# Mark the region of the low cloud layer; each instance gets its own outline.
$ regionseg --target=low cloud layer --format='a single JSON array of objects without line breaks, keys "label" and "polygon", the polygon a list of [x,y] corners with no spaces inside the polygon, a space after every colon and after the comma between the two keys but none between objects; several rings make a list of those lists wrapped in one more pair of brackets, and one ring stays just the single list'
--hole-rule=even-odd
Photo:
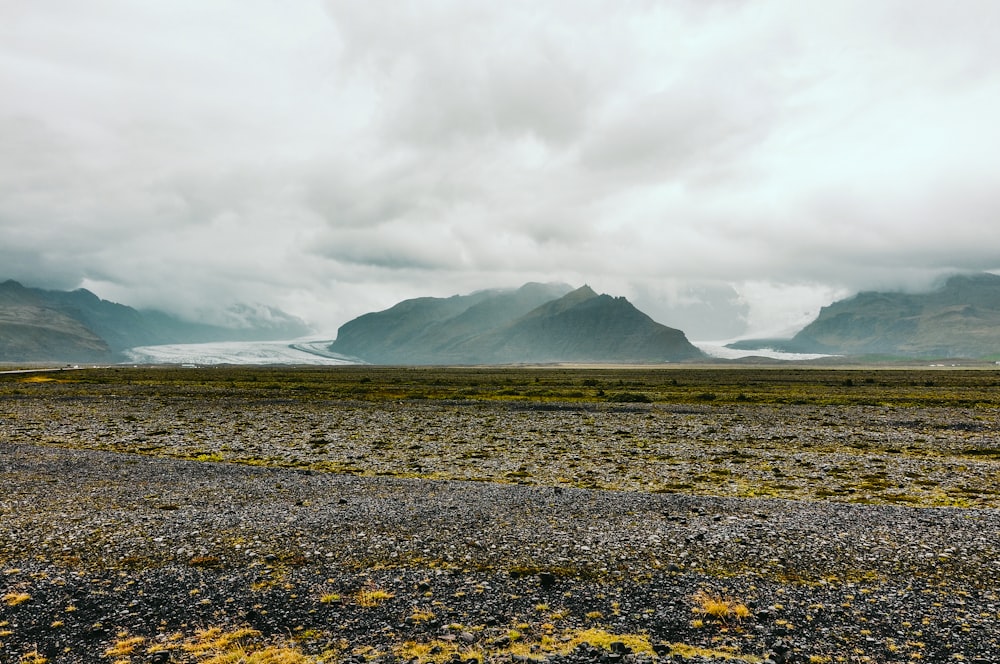
[{"label": "low cloud layer", "polygon": [[793,330],[833,299],[864,288],[918,288],[953,270],[1000,270],[1000,131],[1000,47],[995,40],[1000,8],[995,2],[799,2],[788,0],[509,2],[338,0],[279,5],[268,0],[152,3],[13,0],[0,7],[0,275],[54,288],[87,287],[108,299],[203,317],[235,301],[276,304],[328,333],[353,316],[417,295],[444,295],[529,281],[561,281],[627,296],[656,319],[705,339]]}]

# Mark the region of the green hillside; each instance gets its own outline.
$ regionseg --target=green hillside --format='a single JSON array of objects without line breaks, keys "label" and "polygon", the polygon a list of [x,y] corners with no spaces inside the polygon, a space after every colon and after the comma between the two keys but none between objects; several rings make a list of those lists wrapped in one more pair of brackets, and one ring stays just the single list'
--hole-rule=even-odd
[{"label": "green hillside", "polygon": [[682,332],[657,323],[631,305],[626,299],[597,294],[587,286],[571,291],[564,285],[528,284],[515,291],[486,291],[472,295],[447,298],[421,298],[402,302],[387,310],[364,315],[344,325],[330,349],[335,352],[356,357],[375,364],[493,364],[567,362],[643,363],[677,361],[702,357],[701,352],[688,341]]},{"label": "green hillside", "polygon": [[826,353],[846,355],[882,355],[927,358],[980,358],[1000,356],[1000,276],[983,273],[951,276],[937,289],[924,293],[884,292],[863,292],[823,308],[816,319],[789,340],[748,340],[732,346],[741,348],[768,347],[795,352]]},{"label": "green hillside", "polygon": [[188,322],[159,311],[140,311],[124,305],[101,299],[88,290],[60,291],[26,287],[14,280],[0,282],[0,362],[104,362],[119,359],[121,351],[132,347],[157,344],[295,338],[309,331],[303,323],[271,309],[263,320],[253,318],[253,311],[236,310],[248,322],[240,327],[223,327]]}]

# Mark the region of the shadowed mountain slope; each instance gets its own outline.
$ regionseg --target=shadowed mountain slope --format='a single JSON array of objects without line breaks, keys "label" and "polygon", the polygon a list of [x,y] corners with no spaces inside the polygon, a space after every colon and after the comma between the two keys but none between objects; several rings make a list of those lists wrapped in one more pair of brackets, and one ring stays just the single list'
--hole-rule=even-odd
[{"label": "shadowed mountain slope", "polygon": [[940,288],[928,293],[878,292],[863,292],[823,308],[816,319],[789,340],[778,341],[750,340],[740,343],[737,347],[748,348],[759,347],[763,344],[794,352],[829,353],[848,355],[876,354],[928,358],[979,358],[1000,356],[1000,276],[983,273],[970,275],[958,275],[948,278]]},{"label": "shadowed mountain slope", "polygon": [[15,281],[9,280],[0,284],[0,361],[15,362],[33,362],[60,361],[93,362],[115,360],[121,351],[135,346],[212,341],[281,339],[301,336],[308,331],[304,324],[281,313],[269,310],[255,320],[243,310],[234,311],[234,316],[242,317],[245,323],[237,327],[224,327],[187,322],[165,313],[156,311],[140,311],[124,305],[103,300],[88,290],[56,291],[26,287]]},{"label": "shadowed mountain slope", "polygon": [[75,307],[62,307],[54,301],[51,292],[26,288],[13,280],[0,284],[0,361],[23,362],[50,361],[105,361],[111,358],[112,350],[108,343],[81,319]]},{"label": "shadowed mountain slope", "polygon": [[387,310],[365,315],[344,325],[330,349],[335,352],[356,357],[377,364],[493,364],[559,362],[607,362],[611,363],[676,361],[702,357],[701,352],[688,342],[683,332],[658,324],[638,310],[625,299],[597,294],[587,286],[571,291],[564,285],[528,284],[515,291],[486,291],[470,295],[447,298],[421,298],[402,302]]}]

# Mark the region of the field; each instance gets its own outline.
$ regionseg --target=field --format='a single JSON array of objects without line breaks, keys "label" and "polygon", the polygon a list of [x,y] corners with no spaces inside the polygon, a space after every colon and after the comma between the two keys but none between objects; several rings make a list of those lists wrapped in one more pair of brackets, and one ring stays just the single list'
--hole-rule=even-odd
[{"label": "field", "polygon": [[113,369],[8,379],[0,384],[0,432],[5,440],[211,461],[223,461],[361,475],[451,479],[652,492],[942,506],[1000,507],[1000,421],[1000,370],[690,369],[393,369],[346,367],[331,369]]},{"label": "field", "polygon": [[862,662],[987,661],[999,644],[1000,515],[1000,372],[992,368],[887,369],[759,366],[623,368],[344,368],[107,368],[0,377],[0,662],[304,662],[619,661]]}]

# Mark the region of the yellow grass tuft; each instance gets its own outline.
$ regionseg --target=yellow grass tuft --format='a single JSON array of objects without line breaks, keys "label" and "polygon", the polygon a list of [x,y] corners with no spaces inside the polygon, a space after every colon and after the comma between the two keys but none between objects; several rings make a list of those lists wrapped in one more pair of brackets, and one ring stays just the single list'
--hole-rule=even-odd
[{"label": "yellow grass tuft", "polygon": [[30,595],[26,593],[19,593],[11,592],[3,595],[3,600],[6,605],[10,607],[16,606],[25,602],[31,599]]},{"label": "yellow grass tuft", "polygon": [[395,597],[392,593],[381,589],[374,585],[374,583],[369,583],[354,594],[354,600],[357,605],[362,607],[369,608],[378,606],[387,600]]},{"label": "yellow grass tuft", "polygon": [[763,661],[761,657],[755,655],[741,654],[733,649],[716,649],[706,648],[680,643],[670,643],[670,654],[678,656],[684,659],[705,658],[715,660],[731,661],[740,662],[748,664],[758,664]]},{"label": "yellow grass tuft", "polygon": [[752,611],[742,602],[703,591],[697,592],[693,597],[695,604],[693,611],[699,614],[705,619],[713,620],[721,622],[740,621],[750,616]]},{"label": "yellow grass tuft", "polygon": [[249,628],[243,628],[227,631],[217,627],[198,632],[193,639],[182,645],[183,650],[193,655],[200,664],[309,664],[316,661],[294,648],[277,645],[263,645],[256,642],[261,636],[259,631]]},{"label": "yellow grass tuft", "polygon": [[240,628],[228,632],[218,627],[213,627],[208,629],[198,631],[193,639],[183,646],[184,650],[196,656],[221,652],[243,647],[250,640],[260,636],[260,632],[250,628]]},{"label": "yellow grass tuft", "polygon": [[417,623],[426,622],[435,618],[435,613],[427,609],[415,609],[408,617],[412,622]]},{"label": "yellow grass tuft", "polygon": [[37,649],[33,651],[25,653],[19,658],[19,664],[47,664],[48,659],[39,653],[38,653]]},{"label": "yellow grass tuft", "polygon": [[119,658],[126,657],[132,654],[136,648],[145,643],[145,638],[138,636],[134,637],[120,636],[118,641],[104,652],[105,656],[111,658]]},{"label": "yellow grass tuft", "polygon": [[483,663],[485,656],[481,650],[465,646],[460,646],[453,642],[435,639],[429,642],[408,641],[394,648],[393,652],[400,659],[406,661],[414,661],[418,664],[441,664],[452,661],[456,655],[464,661],[473,659]]},{"label": "yellow grass tuft", "polygon": [[36,383],[59,382],[63,382],[51,377],[45,376],[31,376],[29,377],[22,378],[17,382],[24,383]]},{"label": "yellow grass tuft", "polygon": [[598,628],[590,628],[570,635],[569,639],[562,648],[562,654],[567,654],[581,644],[586,644],[608,650],[613,642],[621,642],[634,653],[653,653],[652,645],[648,635],[635,633],[619,634],[614,634]]}]

